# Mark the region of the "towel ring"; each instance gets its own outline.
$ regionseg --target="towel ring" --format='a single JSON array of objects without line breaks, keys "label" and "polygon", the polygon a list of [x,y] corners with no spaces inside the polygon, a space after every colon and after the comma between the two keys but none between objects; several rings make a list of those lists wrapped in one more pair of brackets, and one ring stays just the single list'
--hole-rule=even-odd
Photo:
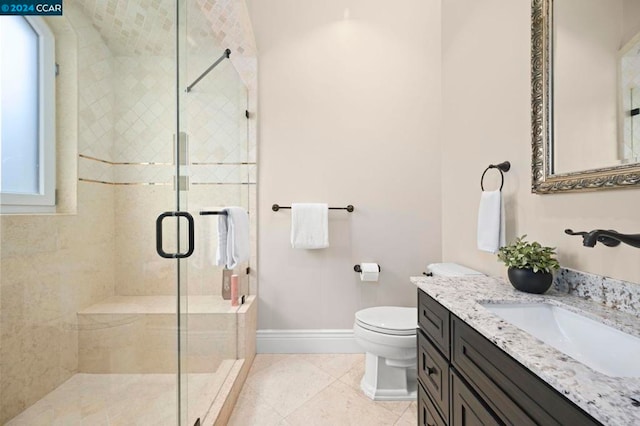
[{"label": "towel ring", "polygon": [[500,172],[501,178],[501,182],[500,189],[498,190],[502,191],[504,183],[504,172],[508,172],[509,171],[511,166],[509,161],[505,161],[496,165],[491,164],[485,169],[481,177],[481,190],[484,191],[483,181],[485,176],[485,175],[489,169],[496,169]]}]

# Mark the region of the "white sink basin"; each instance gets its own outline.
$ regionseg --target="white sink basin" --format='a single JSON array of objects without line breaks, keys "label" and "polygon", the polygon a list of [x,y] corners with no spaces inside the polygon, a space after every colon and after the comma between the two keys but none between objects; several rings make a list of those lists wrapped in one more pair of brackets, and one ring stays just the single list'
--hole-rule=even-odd
[{"label": "white sink basin", "polygon": [[546,303],[535,303],[531,304],[523,303],[502,304],[496,303],[481,303],[482,306],[506,321],[525,331],[567,355],[597,371],[613,377],[640,377],[640,338],[628,334],[599,322],[554,305]]}]

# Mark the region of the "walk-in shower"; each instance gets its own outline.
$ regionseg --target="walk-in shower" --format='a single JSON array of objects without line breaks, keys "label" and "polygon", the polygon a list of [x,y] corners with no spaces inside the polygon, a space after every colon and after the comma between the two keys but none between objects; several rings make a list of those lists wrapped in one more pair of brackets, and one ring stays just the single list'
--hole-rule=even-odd
[{"label": "walk-in shower", "polygon": [[[3,204],[0,217],[0,424],[16,425],[81,424],[129,425],[138,424],[179,425],[212,424],[255,351],[255,244],[256,150],[254,114],[250,114],[255,104],[255,47],[243,0],[65,0],[63,16],[43,19],[55,36],[55,60],[59,71],[55,82],[56,198],[55,213],[12,213]],[[241,276],[245,304],[235,308],[222,297],[223,269],[215,266],[216,216],[200,215],[202,211],[226,206],[241,206],[251,212],[252,259],[234,271]],[[185,253],[192,243],[192,256],[161,258],[156,251],[156,217],[166,212],[174,212],[162,224],[163,248],[166,253]],[[192,227],[182,216],[193,218]]]}]

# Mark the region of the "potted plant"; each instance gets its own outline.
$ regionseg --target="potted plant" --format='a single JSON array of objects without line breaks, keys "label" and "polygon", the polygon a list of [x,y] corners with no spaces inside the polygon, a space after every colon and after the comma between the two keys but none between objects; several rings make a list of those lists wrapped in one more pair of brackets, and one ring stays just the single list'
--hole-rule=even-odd
[{"label": "potted plant", "polygon": [[553,279],[552,271],[559,269],[559,264],[555,256],[555,248],[543,246],[537,242],[529,242],[525,241],[526,235],[516,239],[514,243],[500,248],[498,252],[498,257],[508,268],[508,276],[511,283],[516,289],[524,292],[540,294],[548,290],[552,283]]}]

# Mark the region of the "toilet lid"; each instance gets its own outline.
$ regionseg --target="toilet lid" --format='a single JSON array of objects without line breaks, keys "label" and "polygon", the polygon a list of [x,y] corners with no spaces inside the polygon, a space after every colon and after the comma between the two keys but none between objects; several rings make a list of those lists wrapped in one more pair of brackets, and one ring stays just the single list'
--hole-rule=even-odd
[{"label": "toilet lid", "polygon": [[370,330],[386,334],[399,335],[415,335],[417,324],[417,308],[395,307],[386,307],[376,307],[364,309],[356,312],[356,323],[362,327]]}]

